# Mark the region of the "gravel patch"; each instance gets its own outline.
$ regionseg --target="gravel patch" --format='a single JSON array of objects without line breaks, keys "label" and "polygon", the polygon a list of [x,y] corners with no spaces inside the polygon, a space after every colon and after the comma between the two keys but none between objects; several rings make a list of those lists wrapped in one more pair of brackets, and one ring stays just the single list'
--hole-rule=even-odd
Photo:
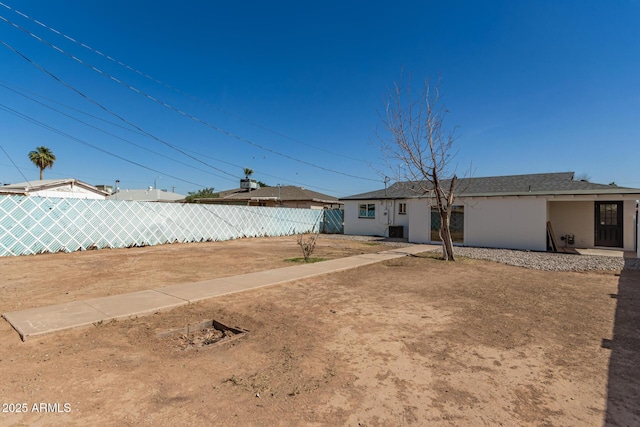
[{"label": "gravel patch", "polygon": [[[454,251],[455,255],[471,258],[499,262],[504,264],[532,269],[551,271],[606,271],[635,270],[640,271],[640,259],[608,256],[585,255],[501,249],[469,247],[461,247],[455,246]],[[377,236],[368,236],[333,234],[321,234],[320,237],[324,239],[334,239],[381,243],[387,245],[401,247],[411,246],[405,239],[396,239]],[[442,253],[442,249],[436,249],[430,252]]]},{"label": "gravel patch", "polygon": [[[640,259],[634,259],[617,257],[586,255],[579,255],[556,253],[484,248],[460,247],[454,247],[454,254],[465,257],[494,261],[510,265],[533,269],[551,271],[585,271],[608,270],[640,270]],[[441,252],[440,248],[431,252]]]}]

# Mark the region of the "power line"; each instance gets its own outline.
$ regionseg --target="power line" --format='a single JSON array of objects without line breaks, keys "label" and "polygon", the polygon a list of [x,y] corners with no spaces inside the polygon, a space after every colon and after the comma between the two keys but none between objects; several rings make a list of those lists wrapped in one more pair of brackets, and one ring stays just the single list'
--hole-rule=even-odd
[{"label": "power line", "polygon": [[[150,149],[127,140],[96,127],[35,99],[33,97],[37,97],[52,103],[108,124],[138,135],[147,136],[142,133],[136,131],[136,130],[102,118],[83,111],[49,98],[7,82],[0,80],[0,86],[56,112],[100,131],[121,140],[163,157],[167,157]],[[313,185],[266,173],[256,169],[256,173],[273,178],[284,182],[288,182],[306,187],[329,192],[332,194],[349,194],[347,193]],[[208,159],[221,163],[242,169],[244,166],[212,157],[196,151],[183,148],[184,150]],[[194,166],[175,160],[177,162],[188,166],[195,169],[228,180],[232,179],[220,176],[208,171],[205,171]],[[30,93],[32,96],[26,95],[24,92]],[[172,157],[168,159],[174,160]]]},{"label": "power line", "polygon": [[91,103],[97,106],[104,111],[120,120],[151,138],[169,147],[194,160],[222,173],[235,177],[237,176],[209,164],[195,157],[188,154],[174,145],[167,142],[146,131],[104,106],[102,104],[88,96],[65,81],[55,75],[42,66],[35,62],[25,55],[2,40],[0,40],[0,43],[46,74],[66,87],[79,95]]},{"label": "power line", "polygon": [[[117,78],[71,54],[45,40],[26,29],[12,22],[0,15],[0,19],[66,56],[96,72],[113,81],[131,90],[164,107],[227,136],[273,154],[325,171],[353,178],[368,181],[379,182],[379,180],[368,178],[358,176],[328,168],[306,161],[272,149],[240,136],[223,129],[205,120],[199,118],[159,99]],[[0,42],[23,58],[92,102],[104,109],[102,106],[76,89],[67,84],[34,62],[29,59],[24,55],[4,42]],[[136,126],[121,117],[112,113],[118,118],[126,122],[131,126]]]},{"label": "power line", "polygon": [[[292,183],[301,185],[308,188],[313,188],[324,191],[328,191],[335,194],[337,193],[342,194],[348,194],[348,193],[337,191],[330,189],[325,188],[311,185],[301,182],[290,180],[290,179],[268,174],[258,170],[255,170],[256,173],[273,178],[275,178],[278,180]],[[202,156],[234,167],[243,168],[243,166],[229,162],[218,159],[214,159],[204,154],[199,154]],[[184,150],[195,153],[197,152],[190,150],[186,149]]]},{"label": "power line", "polygon": [[139,135],[146,136],[145,134],[129,127],[120,124],[89,113],[80,109],[65,104],[32,91],[6,81],[0,80],[0,84],[6,88],[24,96],[22,93],[28,93],[35,97],[39,98],[68,109],[80,114],[90,117],[96,120],[101,121],[115,127],[117,127],[128,132]]},{"label": "power line", "polygon": [[364,163],[370,166],[375,162],[370,162],[354,157],[348,156],[342,153],[337,153],[305,142],[261,125],[228,111],[205,100],[199,98],[184,91],[147,74],[116,59],[84,43],[78,41],[74,38],[33,18],[32,17],[5,4],[0,1],[0,5],[54,33],[81,47],[147,79],[167,88],[177,93],[215,109],[220,112],[233,118],[239,120],[257,128],[266,131],[275,135],[320,151],[343,158]]},{"label": "power line", "polygon": [[[83,175],[78,175],[74,178],[79,178],[86,181],[90,180],[95,182],[106,181],[111,181],[111,178],[96,177],[92,177]],[[68,173],[61,173],[51,170],[46,174],[59,176],[64,177],[68,177],[71,175]],[[32,171],[36,171],[39,169],[35,168],[22,166],[23,167],[17,166],[15,167],[20,171],[27,170]],[[127,182],[139,184],[147,184],[149,181],[140,181],[126,180]],[[0,163],[0,166],[11,166],[11,165]],[[21,174],[23,177],[25,175]]]},{"label": "power line", "polygon": [[4,146],[0,145],[0,148],[11,162],[15,168],[16,168],[23,178],[24,178],[25,182],[28,182],[30,186],[31,185],[26,177],[18,167],[16,164],[3,147]]},{"label": "power line", "polygon": [[232,181],[232,179],[221,175],[215,174],[211,172],[191,165],[143,146],[111,133],[63,112],[29,96],[12,89],[0,82],[0,86],[36,103],[62,115],[85,125],[98,131],[129,144],[147,151],[169,160],[208,174],[224,179]]},{"label": "power line", "polygon": [[180,178],[159,170],[149,167],[116,154],[101,148],[95,145],[68,134],[62,131],[37,120],[2,104],[0,104],[0,109],[5,111],[31,123],[35,124],[60,135],[79,143],[90,147],[106,154],[137,166],[151,171],[157,173],[159,173],[177,180],[200,187],[206,188],[206,186],[201,184],[196,183]]}]

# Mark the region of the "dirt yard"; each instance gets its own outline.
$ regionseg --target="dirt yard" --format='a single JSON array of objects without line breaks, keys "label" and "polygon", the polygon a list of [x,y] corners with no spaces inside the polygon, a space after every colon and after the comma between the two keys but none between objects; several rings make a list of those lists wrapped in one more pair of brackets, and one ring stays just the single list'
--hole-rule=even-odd
[{"label": "dirt yard", "polygon": [[[451,264],[425,256],[398,259],[352,270],[222,297],[144,317],[95,325],[21,342],[18,335],[4,319],[0,322],[0,425],[218,425],[436,426],[521,425],[595,426],[640,425],[640,307],[640,274],[636,272],[586,273],[544,272],[467,259]],[[294,238],[284,237],[0,259],[0,312],[291,265],[285,259],[301,256]],[[211,319],[250,332],[209,345],[193,346],[185,335],[157,336],[164,332]],[[314,256],[332,258],[388,249],[371,243],[321,238]]]}]

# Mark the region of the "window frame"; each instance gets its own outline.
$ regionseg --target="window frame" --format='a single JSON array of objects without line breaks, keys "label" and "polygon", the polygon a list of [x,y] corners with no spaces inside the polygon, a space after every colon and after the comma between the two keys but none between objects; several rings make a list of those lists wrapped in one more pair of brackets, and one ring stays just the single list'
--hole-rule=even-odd
[{"label": "window frame", "polygon": [[401,215],[406,215],[407,213],[407,203],[405,202],[399,202],[398,207],[398,214]]},{"label": "window frame", "polygon": [[[375,203],[360,203],[358,206],[358,218],[367,219],[375,219]],[[363,210],[365,213],[365,215],[362,215]],[[371,216],[370,213],[374,213]]]},{"label": "window frame", "polygon": [[[464,204],[451,205],[452,215],[454,210],[458,212],[456,213],[462,214],[462,227],[460,231],[455,229],[451,230],[452,238],[452,243],[464,244],[465,238],[464,216],[465,208]],[[440,242],[439,235],[437,238],[435,233],[439,231],[439,226],[434,229],[434,222],[433,220],[434,214],[438,217],[437,221],[440,222],[439,216],[439,212],[436,206],[431,206],[431,210],[430,233],[430,242]]]}]

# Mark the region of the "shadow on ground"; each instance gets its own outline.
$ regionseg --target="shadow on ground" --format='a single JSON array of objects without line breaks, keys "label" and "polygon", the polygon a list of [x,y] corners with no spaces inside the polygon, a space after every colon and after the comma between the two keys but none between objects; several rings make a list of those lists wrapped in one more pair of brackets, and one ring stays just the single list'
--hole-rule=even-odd
[{"label": "shadow on ground", "polygon": [[[617,299],[613,336],[613,340],[603,339],[602,346],[611,350],[608,378],[608,392],[606,413],[604,423],[605,427],[622,426],[635,426],[640,425],[640,272],[625,268],[620,275],[617,294],[612,294],[611,297]],[[634,262],[634,260],[626,259],[625,264]]]}]

